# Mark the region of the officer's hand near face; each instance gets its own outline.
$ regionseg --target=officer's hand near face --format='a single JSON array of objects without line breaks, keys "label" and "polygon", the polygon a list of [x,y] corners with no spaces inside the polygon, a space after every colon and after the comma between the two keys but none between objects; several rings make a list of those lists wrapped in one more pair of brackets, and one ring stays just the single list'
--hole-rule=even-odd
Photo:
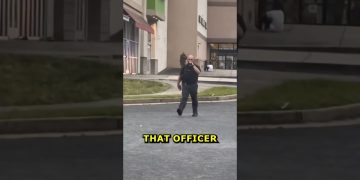
[{"label": "officer's hand near face", "polygon": [[190,58],[188,58],[188,62],[190,65],[194,70],[197,74],[200,74],[200,70],[195,66],[193,60],[194,60],[193,56],[190,56]]}]

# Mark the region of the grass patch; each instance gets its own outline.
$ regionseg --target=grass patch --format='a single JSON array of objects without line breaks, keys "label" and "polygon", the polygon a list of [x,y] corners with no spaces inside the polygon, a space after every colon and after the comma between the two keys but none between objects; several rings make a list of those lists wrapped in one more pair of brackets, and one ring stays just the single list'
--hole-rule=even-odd
[{"label": "grass patch", "polygon": [[[233,87],[214,87],[203,91],[198,94],[198,97],[202,97],[217,96],[221,96],[237,94],[237,88]],[[125,95],[124,99],[128,100],[135,99],[176,99],[181,97],[181,95],[147,95],[141,96],[130,96],[126,97]]]},{"label": "grass patch", "polygon": [[223,96],[237,94],[237,88],[235,87],[214,87],[203,91],[199,93],[199,96]]},{"label": "grass patch", "polygon": [[94,101],[112,98],[122,97],[122,75],[120,67],[89,61],[79,59],[48,57],[50,56],[15,55],[0,55],[0,106],[35,105],[67,103]]},{"label": "grass patch", "polygon": [[292,80],[273,87],[265,88],[247,97],[238,100],[238,111],[258,111],[279,110],[312,109],[344,105],[356,103],[360,103],[360,82],[337,81],[331,80],[313,79],[315,80]]},{"label": "grass patch", "polygon": [[171,85],[164,83],[153,81],[145,80],[141,80],[125,79],[123,89],[124,87],[124,95],[135,95],[148,94],[152,94],[162,92],[168,90],[171,86]]},{"label": "grass patch", "polygon": [[50,110],[24,110],[20,111],[14,110],[15,111],[4,112],[0,113],[0,120],[2,119],[9,120],[7,119],[24,118],[24,119],[31,118],[39,118],[60,117],[72,117],[93,116],[122,116],[122,107],[108,106],[110,107],[83,108],[73,108]]}]

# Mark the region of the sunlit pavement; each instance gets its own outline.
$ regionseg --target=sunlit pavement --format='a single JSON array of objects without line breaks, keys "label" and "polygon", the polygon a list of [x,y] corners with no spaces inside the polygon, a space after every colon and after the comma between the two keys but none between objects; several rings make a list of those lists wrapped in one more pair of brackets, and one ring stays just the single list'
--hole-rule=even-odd
[{"label": "sunlit pavement", "polygon": [[[236,179],[236,101],[231,102],[203,103],[199,104],[199,117],[192,117],[192,111],[191,104],[188,104],[185,111],[181,117],[177,115],[176,111],[178,104],[148,105],[142,106],[124,106],[124,179],[148,180],[165,179],[185,179],[183,180],[196,179],[232,180]],[[176,144],[171,141],[169,144],[145,144],[142,135],[151,133],[160,134],[217,134],[220,142],[219,144]]]}]

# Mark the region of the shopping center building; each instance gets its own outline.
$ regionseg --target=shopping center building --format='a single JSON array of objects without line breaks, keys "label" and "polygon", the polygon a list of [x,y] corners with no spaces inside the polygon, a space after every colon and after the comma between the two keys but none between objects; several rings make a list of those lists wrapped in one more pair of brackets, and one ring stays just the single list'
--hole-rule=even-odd
[{"label": "shopping center building", "polygon": [[197,59],[199,63],[203,62],[207,57],[207,32],[208,28],[207,21],[207,0],[183,0],[181,1],[172,1],[169,4],[169,8],[168,39],[168,68],[179,68],[180,66],[179,60],[180,56],[183,52],[187,54],[192,54]]},{"label": "shopping center building", "polygon": [[182,53],[193,54],[197,60],[199,64],[203,67],[205,60],[209,60],[213,63],[215,68],[224,69],[235,69],[236,43],[236,0],[230,0],[226,1],[220,0],[183,0],[179,1],[159,0],[124,0],[124,7],[124,74],[156,74],[167,69],[180,68],[180,64],[179,60]]},{"label": "shopping center building", "polygon": [[208,45],[208,58],[213,65],[217,69],[236,69],[237,43],[237,0],[208,0],[208,40],[207,38]]},{"label": "shopping center building", "polygon": [[0,40],[7,40],[17,39],[30,40],[46,40],[69,41],[121,41],[122,29],[120,5],[122,4],[122,0],[0,0]]},{"label": "shopping center building", "polygon": [[166,68],[167,62],[167,4],[168,0],[124,0],[123,9],[124,30],[123,41],[123,50],[124,74],[154,74]]}]

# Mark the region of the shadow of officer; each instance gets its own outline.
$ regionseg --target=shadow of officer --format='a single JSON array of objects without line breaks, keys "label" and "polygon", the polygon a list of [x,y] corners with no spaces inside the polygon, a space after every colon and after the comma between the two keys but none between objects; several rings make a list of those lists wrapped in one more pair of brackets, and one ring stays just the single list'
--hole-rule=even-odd
[{"label": "shadow of officer", "polygon": [[187,100],[190,94],[192,101],[193,115],[191,116],[196,117],[198,116],[198,101],[197,97],[198,83],[198,77],[201,71],[199,66],[195,64],[194,63],[194,57],[193,55],[189,55],[186,60],[185,63],[184,67],[181,68],[180,74],[177,82],[177,86],[179,90],[182,90],[182,96],[180,104],[177,110],[178,115],[181,116],[183,111],[184,110],[187,103]]}]

